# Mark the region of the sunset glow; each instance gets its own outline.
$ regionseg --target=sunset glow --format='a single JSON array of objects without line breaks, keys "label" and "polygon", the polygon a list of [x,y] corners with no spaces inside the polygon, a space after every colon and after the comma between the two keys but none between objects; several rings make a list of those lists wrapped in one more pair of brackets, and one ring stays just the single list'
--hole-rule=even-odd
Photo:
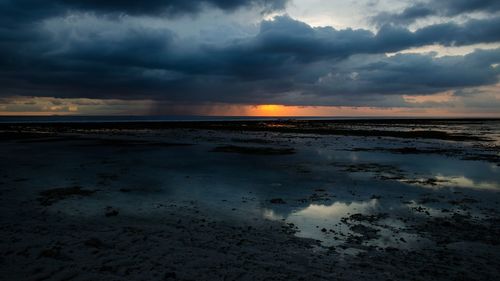
[{"label": "sunset glow", "polygon": [[[425,96],[404,96],[405,101],[412,106],[398,107],[338,106],[301,106],[270,104],[255,105],[235,104],[213,104],[191,105],[180,105],[149,100],[116,100],[82,99],[40,98],[19,97],[8,99],[0,99],[0,116],[11,116],[15,115],[24,116],[78,115],[191,115],[214,116],[249,116],[272,117],[291,117],[298,116],[305,117],[310,116],[314,117],[371,116],[433,117],[500,117],[498,110],[494,107],[481,109],[462,106],[446,107],[447,103],[454,102],[460,105],[459,98],[452,96],[449,92],[437,95]],[[492,96],[493,104],[497,96]]]},{"label": "sunset glow", "polygon": [[288,107],[281,105],[257,105],[254,110],[249,113],[249,115],[256,116],[286,116],[293,115],[291,111],[294,111],[295,107]]}]

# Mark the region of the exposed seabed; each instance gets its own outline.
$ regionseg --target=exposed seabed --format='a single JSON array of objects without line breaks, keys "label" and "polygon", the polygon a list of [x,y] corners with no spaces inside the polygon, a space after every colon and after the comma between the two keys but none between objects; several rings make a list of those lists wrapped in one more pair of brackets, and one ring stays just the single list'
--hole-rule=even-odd
[{"label": "exposed seabed", "polygon": [[161,123],[0,124],[0,274],[6,280],[378,280],[494,280],[500,273],[500,120],[386,120],[290,121],[180,122]]}]

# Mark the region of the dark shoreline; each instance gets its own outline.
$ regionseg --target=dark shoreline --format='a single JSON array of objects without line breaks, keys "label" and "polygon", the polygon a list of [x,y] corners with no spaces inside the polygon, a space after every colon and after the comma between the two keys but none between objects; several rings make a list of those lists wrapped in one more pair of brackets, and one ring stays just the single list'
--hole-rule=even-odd
[{"label": "dark shoreline", "polygon": [[[180,129],[208,130],[221,131],[260,132],[305,134],[351,136],[376,137],[390,137],[412,139],[432,139],[458,141],[489,141],[489,139],[481,136],[463,133],[459,134],[444,131],[434,128],[437,126],[448,125],[459,125],[482,124],[486,122],[500,122],[500,119],[386,119],[328,120],[268,120],[256,121],[252,120],[238,121],[192,121],[116,122],[52,122],[20,123],[0,123],[0,131],[9,132],[44,131],[58,133],[68,133],[76,131],[99,130],[157,130]],[[397,127],[407,127],[410,125],[421,126],[407,131],[379,129],[384,126]]]},{"label": "dark shoreline", "polygon": [[475,123],[479,122],[500,121],[500,117],[452,117],[448,118],[440,117],[347,117],[304,117],[300,116],[294,117],[262,117],[258,116],[254,117],[238,116],[231,117],[219,116],[178,116],[167,116],[164,118],[161,116],[100,116],[0,116],[0,125],[27,124],[85,124],[89,123],[106,124],[134,124],[138,123],[142,124],[155,123],[244,123],[249,122],[251,123],[260,122],[319,122],[352,123],[393,123],[408,124],[412,123],[416,124],[438,122],[471,122]]}]

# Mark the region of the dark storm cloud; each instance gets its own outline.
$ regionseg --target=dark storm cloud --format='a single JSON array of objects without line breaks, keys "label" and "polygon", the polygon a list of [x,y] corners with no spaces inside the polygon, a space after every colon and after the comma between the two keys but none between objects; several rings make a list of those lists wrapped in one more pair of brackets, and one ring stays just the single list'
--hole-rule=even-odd
[{"label": "dark storm cloud", "polygon": [[[268,101],[295,104],[337,103],[322,98],[344,96],[343,101],[360,102],[372,94],[388,95],[410,93],[422,94],[463,87],[490,85],[498,82],[498,69],[490,65],[498,61],[499,50],[475,53],[471,55],[438,59],[430,55],[400,55],[389,58],[382,54],[430,44],[459,45],[500,41],[500,18],[472,20],[462,25],[447,23],[428,26],[413,32],[405,28],[391,25],[384,26],[376,33],[361,29],[338,30],[330,27],[315,28],[286,16],[263,22],[257,34],[215,45],[200,41],[183,41],[178,34],[163,27],[153,28],[128,22],[126,18],[92,16],[83,18],[88,22],[67,21],[63,18],[54,20],[51,26],[28,25],[16,30],[0,29],[0,96],[30,95],[38,96],[109,98],[133,99],[142,98],[190,102],[233,102],[260,103]],[[298,95],[290,99],[289,92]],[[358,59],[363,56],[362,63]]]},{"label": "dark storm cloud", "polygon": [[491,43],[500,41],[500,17],[493,17],[495,18],[476,20],[470,20],[464,24],[457,24],[452,22],[432,25],[422,28],[412,32],[405,28],[396,27],[392,25],[384,25],[380,30],[378,34],[380,44],[390,44],[396,48],[415,47],[433,44],[439,44],[445,46],[461,46],[482,43]]},{"label": "dark storm cloud", "polygon": [[150,0],[146,1],[128,0],[109,0],[105,1],[99,0],[60,0],[54,2],[59,2],[64,5],[78,9],[83,9],[107,12],[122,12],[132,14],[154,14],[166,12],[171,14],[176,13],[190,13],[199,12],[205,6],[210,6],[226,10],[233,10],[241,7],[256,6],[260,6],[269,10],[276,10],[284,8],[287,0],[200,0]]},{"label": "dark storm cloud", "polygon": [[[496,85],[499,81],[500,67],[492,65],[500,63],[500,49],[493,50],[479,50],[464,56],[455,56],[437,57],[433,54],[398,54],[393,56],[381,55],[355,55],[343,60],[332,63],[325,63],[305,69],[289,64],[293,71],[288,71],[286,75],[272,79],[262,79],[251,81],[228,79],[221,83],[209,83],[205,81],[195,80],[185,92],[193,100],[241,103],[283,103],[291,105],[313,105],[317,106],[326,105],[361,106],[404,106],[404,101],[393,97],[399,95],[427,95],[439,93],[446,91],[459,91],[463,89],[488,85]],[[309,74],[315,71],[323,74],[319,77],[310,78]],[[177,100],[182,100],[183,96],[175,96]]]},{"label": "dark storm cloud", "polygon": [[284,8],[288,0],[146,0],[144,1],[132,0],[48,0],[44,1],[34,0],[0,0],[0,15],[8,19],[17,19],[17,21],[23,21],[42,18],[64,13],[68,11],[91,11],[105,13],[123,13],[133,15],[150,15],[169,14],[198,13],[204,8],[209,7],[213,7],[229,11],[244,7],[258,6],[262,8],[266,11],[279,10]]},{"label": "dark storm cloud", "polygon": [[[237,76],[243,79],[250,79],[271,78],[289,75],[301,70],[307,64],[327,60],[339,61],[355,54],[374,54],[398,51],[413,47],[418,47],[433,44],[439,44],[447,46],[460,46],[478,43],[500,42],[500,18],[480,20],[472,20],[463,25],[451,23],[432,25],[412,32],[407,29],[390,26],[384,26],[376,35],[370,31],[361,29],[355,30],[349,29],[339,30],[329,27],[314,28],[302,22],[294,20],[286,16],[277,17],[272,21],[264,21],[261,25],[260,32],[254,37],[235,41],[228,46],[222,47],[203,46],[198,54],[185,57],[181,55],[174,58],[166,58],[162,63],[185,73],[198,74],[215,74],[233,76]],[[166,57],[159,54],[157,57]]]},{"label": "dark storm cloud", "polygon": [[500,62],[500,49],[493,50],[479,50],[464,56],[455,56],[437,57],[427,54],[399,54],[392,56],[370,57],[365,56],[353,57],[348,60],[336,65],[329,74],[320,79],[320,84],[325,85],[327,90],[349,94],[358,95],[365,93],[392,94],[426,94],[440,92],[446,90],[494,84],[498,82],[498,75],[500,75],[500,68],[491,66]]},{"label": "dark storm cloud", "polygon": [[436,11],[434,10],[428,5],[420,3],[414,5],[404,9],[401,13],[391,13],[383,12],[375,16],[371,19],[374,23],[378,25],[391,24],[404,25],[408,25],[412,23],[418,19],[427,17],[436,14]]},{"label": "dark storm cloud", "polygon": [[407,25],[412,23],[419,19],[431,16],[451,17],[472,12],[483,12],[488,14],[492,14],[500,11],[500,1],[496,0],[436,0],[438,1],[418,2],[406,8],[400,13],[390,13],[384,12],[379,14],[372,18],[373,22],[382,25],[389,23]]}]

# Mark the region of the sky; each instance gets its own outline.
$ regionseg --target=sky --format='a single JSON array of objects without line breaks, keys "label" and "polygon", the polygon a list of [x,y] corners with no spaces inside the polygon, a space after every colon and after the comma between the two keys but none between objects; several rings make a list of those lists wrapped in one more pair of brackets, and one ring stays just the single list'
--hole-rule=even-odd
[{"label": "sky", "polygon": [[387,116],[500,117],[500,1],[496,0],[260,0],[107,0],[0,0],[0,115],[151,115],[306,116]]}]

